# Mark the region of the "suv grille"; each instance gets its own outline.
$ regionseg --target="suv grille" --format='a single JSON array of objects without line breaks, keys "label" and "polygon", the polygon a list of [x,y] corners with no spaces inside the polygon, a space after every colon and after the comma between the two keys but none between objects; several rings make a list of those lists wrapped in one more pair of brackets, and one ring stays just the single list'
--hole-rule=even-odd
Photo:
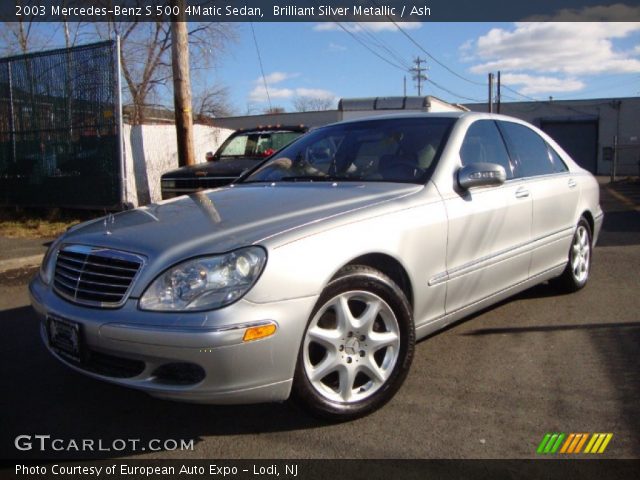
[{"label": "suv grille", "polygon": [[100,307],[117,307],[122,305],[143,263],[142,257],[129,253],[103,248],[78,245],[70,245],[62,248],[57,255],[53,286],[55,291],[61,296],[76,303]]},{"label": "suv grille", "polygon": [[186,188],[190,189],[209,188],[214,188],[227,185],[233,182],[237,177],[203,177],[199,178],[189,179],[184,179],[176,180],[176,188]]}]

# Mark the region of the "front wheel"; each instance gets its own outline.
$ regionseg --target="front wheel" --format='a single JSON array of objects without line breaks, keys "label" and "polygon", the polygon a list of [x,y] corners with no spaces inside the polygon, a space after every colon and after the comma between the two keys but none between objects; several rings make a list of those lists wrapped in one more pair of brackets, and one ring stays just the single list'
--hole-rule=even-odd
[{"label": "front wheel", "polygon": [[592,236],[589,224],[584,218],[581,218],[577,226],[570,246],[568,263],[563,273],[556,281],[556,285],[561,289],[567,292],[574,292],[584,287],[588,280],[590,272],[592,253]]},{"label": "front wheel", "polygon": [[322,293],[310,317],[300,349],[294,380],[293,396],[314,414],[332,420],[347,420],[368,414],[385,404],[397,391],[407,374],[413,357],[415,338],[411,309],[404,293],[390,278],[378,271],[365,266],[350,266],[344,268]]}]

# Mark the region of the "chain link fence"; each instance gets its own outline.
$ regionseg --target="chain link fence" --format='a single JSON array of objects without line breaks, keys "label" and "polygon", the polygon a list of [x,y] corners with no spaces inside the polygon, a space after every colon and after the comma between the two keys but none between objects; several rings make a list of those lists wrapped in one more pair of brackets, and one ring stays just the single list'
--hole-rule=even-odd
[{"label": "chain link fence", "polygon": [[0,59],[0,204],[8,205],[89,208],[117,208],[121,206],[120,116],[117,41],[108,41],[94,44]]}]

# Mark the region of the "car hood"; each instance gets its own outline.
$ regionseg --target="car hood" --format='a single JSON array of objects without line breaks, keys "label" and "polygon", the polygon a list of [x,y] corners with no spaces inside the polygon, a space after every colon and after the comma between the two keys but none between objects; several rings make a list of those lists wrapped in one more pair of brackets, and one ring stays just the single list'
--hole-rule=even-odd
[{"label": "car hood", "polygon": [[422,189],[422,185],[383,183],[310,183],[243,184],[197,193],[110,216],[74,227],[65,236],[65,243],[77,243],[118,249],[140,254],[148,258],[148,270],[155,271],[190,257],[223,252],[272,239],[280,234],[318,225],[320,221],[411,194]]},{"label": "car hood", "polygon": [[236,177],[240,175],[246,169],[255,167],[259,161],[264,160],[264,158],[248,158],[244,158],[226,159],[189,166],[170,171],[163,174],[162,178],[176,178],[213,177],[231,176]]}]

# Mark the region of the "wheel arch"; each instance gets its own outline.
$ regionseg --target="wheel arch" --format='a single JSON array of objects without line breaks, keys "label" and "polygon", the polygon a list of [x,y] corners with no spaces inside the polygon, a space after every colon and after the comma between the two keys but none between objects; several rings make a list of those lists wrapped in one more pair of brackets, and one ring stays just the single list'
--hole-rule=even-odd
[{"label": "wheel arch", "polygon": [[[394,281],[402,291],[406,297],[413,313],[414,307],[414,296],[412,284],[409,276],[403,265],[395,258],[387,254],[381,253],[369,253],[356,257],[341,267],[338,272],[347,266],[356,265],[361,265],[370,267],[377,270],[386,275]],[[332,278],[334,278],[339,274],[337,273]]]},{"label": "wheel arch", "polygon": [[585,218],[589,226],[591,233],[592,238],[594,234],[595,222],[594,218],[592,214],[589,210],[585,210],[581,213],[580,218]]}]

